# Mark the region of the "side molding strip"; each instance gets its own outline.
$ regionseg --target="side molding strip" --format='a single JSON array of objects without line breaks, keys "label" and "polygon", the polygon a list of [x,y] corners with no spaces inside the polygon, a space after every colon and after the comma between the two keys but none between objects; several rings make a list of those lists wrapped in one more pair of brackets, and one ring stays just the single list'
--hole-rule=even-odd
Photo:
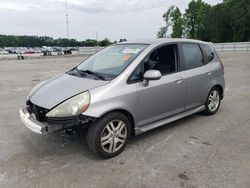
[{"label": "side molding strip", "polygon": [[137,135],[141,134],[150,130],[164,125],[172,122],[185,117],[202,111],[205,110],[205,105],[203,105],[198,107],[197,107],[193,109],[183,112],[173,116],[169,117],[165,119],[159,120],[159,121],[148,124],[141,127],[139,127],[135,128],[135,134]]}]

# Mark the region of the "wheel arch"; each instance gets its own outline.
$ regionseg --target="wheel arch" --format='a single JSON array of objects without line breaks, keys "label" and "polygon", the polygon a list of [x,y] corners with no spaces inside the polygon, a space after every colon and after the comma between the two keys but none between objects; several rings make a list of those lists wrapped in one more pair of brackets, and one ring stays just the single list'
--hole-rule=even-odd
[{"label": "wheel arch", "polygon": [[131,113],[127,110],[119,108],[117,109],[113,109],[107,112],[103,113],[100,117],[100,118],[108,114],[115,112],[119,112],[125,115],[129,120],[131,124],[131,134],[134,135],[135,135],[135,120],[132,114],[133,113]]},{"label": "wheel arch", "polygon": [[219,89],[221,94],[222,100],[224,96],[224,91],[222,86],[218,84],[214,86],[210,89],[216,88],[215,87]]}]

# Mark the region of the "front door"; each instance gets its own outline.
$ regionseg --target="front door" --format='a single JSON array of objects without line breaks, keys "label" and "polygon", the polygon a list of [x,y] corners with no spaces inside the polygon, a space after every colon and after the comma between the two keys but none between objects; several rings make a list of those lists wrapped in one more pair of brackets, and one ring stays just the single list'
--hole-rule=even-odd
[{"label": "front door", "polygon": [[138,113],[139,117],[138,126],[145,125],[157,121],[184,111],[185,85],[184,72],[178,72],[179,68],[178,64],[179,60],[178,55],[178,49],[177,44],[172,44],[170,45],[162,46],[158,48],[150,54],[148,60],[144,64],[144,72],[151,69],[160,71],[162,75],[160,80],[153,81],[149,81],[149,84],[147,86],[143,86],[142,82],[137,82],[138,96]]}]

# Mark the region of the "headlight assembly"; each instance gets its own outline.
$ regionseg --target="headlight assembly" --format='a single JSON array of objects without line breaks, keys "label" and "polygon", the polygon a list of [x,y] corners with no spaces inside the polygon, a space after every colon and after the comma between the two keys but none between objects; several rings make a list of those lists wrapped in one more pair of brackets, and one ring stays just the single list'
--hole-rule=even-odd
[{"label": "headlight assembly", "polygon": [[81,113],[87,110],[89,106],[90,102],[90,95],[88,91],[83,93],[82,93],[71,98],[60,104],[46,114],[46,117],[67,117],[79,115]]}]

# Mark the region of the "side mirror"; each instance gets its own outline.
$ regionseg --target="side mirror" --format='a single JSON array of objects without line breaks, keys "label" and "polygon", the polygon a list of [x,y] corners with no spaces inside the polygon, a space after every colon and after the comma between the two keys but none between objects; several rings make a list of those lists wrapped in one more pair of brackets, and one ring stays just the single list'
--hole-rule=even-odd
[{"label": "side mirror", "polygon": [[143,83],[144,86],[147,86],[149,81],[152,80],[158,80],[160,79],[162,75],[161,75],[160,71],[156,70],[149,70],[145,72],[143,78],[144,78]]}]

